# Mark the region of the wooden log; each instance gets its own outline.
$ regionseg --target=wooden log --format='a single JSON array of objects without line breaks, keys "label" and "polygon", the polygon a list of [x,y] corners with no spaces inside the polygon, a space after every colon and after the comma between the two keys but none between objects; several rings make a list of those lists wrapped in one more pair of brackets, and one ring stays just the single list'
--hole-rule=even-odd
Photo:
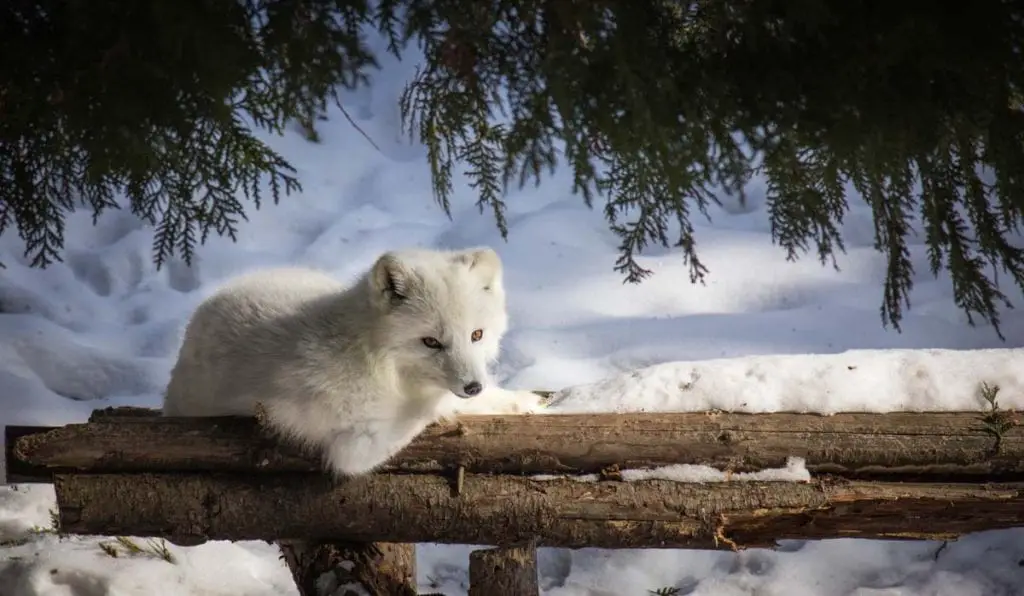
[{"label": "wooden log", "polygon": [[54,473],[72,470],[28,463],[16,454],[15,449],[18,440],[22,438],[41,434],[50,431],[53,427],[17,426],[5,426],[4,433],[5,476],[0,478],[0,485],[7,484],[51,482],[51,478]]},{"label": "wooden log", "polygon": [[[333,594],[342,586],[355,584],[372,596],[416,596],[415,563],[415,544],[288,541],[280,543],[283,557],[288,565],[301,596],[316,596],[321,593]],[[325,573],[330,575],[325,583],[323,577]]]},{"label": "wooden log", "polygon": [[715,548],[774,545],[776,539],[795,538],[814,539],[835,537],[949,539],[968,532],[1024,526],[1024,483],[994,484],[890,483],[857,481],[680,483],[660,480],[583,482],[569,479],[540,480],[511,476],[465,475],[461,495],[455,497],[446,478],[425,474],[373,474],[336,485],[321,475],[268,476],[200,474],[86,474],[55,476],[61,531],[69,533],[167,537],[177,543],[191,544],[207,540],[301,540],[410,543],[427,542],[513,546],[526,543],[565,548]]},{"label": "wooden log", "polygon": [[[301,596],[317,596],[322,593],[335,594],[341,586],[358,586],[360,591],[353,589],[344,593],[365,593],[374,596],[416,596],[415,545],[393,543],[323,542],[295,540],[291,541],[278,541],[279,548]],[[96,409],[89,418],[90,422],[129,417],[148,417],[152,419],[161,415],[158,410],[130,407]]]},{"label": "wooden log", "polygon": [[468,596],[539,596],[539,588],[537,569],[537,555],[536,548],[532,546],[523,547],[489,548],[474,551],[470,554],[469,577],[470,581]]},{"label": "wooden log", "polygon": [[[432,425],[382,469],[399,472],[433,472],[458,466],[475,473],[592,473],[613,466],[632,468],[680,464],[703,464],[739,472],[783,466],[789,456],[803,456],[811,473],[867,479],[909,480],[1024,481],[1024,433],[1017,427],[1004,433],[998,452],[994,451],[995,439],[983,430],[977,412],[924,412],[879,414],[853,413],[824,416],[809,414],[649,413],[621,414],[481,416],[464,416],[458,425]],[[199,470],[254,473],[307,472],[320,470],[319,458],[269,438],[249,418],[155,418],[135,415],[131,417],[100,417],[94,422],[38,431],[9,442],[8,467],[31,475],[44,468],[98,472],[187,471]]]}]

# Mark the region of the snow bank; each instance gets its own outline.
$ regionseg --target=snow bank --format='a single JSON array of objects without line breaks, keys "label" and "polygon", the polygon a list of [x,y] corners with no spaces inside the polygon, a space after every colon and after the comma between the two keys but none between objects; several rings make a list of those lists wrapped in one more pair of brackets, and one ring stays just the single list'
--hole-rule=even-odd
[{"label": "snow bank", "polygon": [[665,363],[615,375],[601,381],[569,387],[556,393],[550,400],[549,411],[560,413],[613,412],[678,412],[716,410],[751,413],[782,412],[817,413],[919,411],[977,411],[987,405],[980,395],[981,383],[999,386],[999,406],[1005,409],[1024,409],[1024,349],[992,349],[967,351],[947,350],[854,350],[833,354],[771,355],[726,359]]}]

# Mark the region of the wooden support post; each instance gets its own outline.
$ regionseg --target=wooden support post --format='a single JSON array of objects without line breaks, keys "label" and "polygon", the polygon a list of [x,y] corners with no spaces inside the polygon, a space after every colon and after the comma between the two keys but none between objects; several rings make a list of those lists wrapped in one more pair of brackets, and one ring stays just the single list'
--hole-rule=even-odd
[{"label": "wooden support post", "polygon": [[537,571],[537,558],[536,548],[532,546],[519,547],[490,548],[473,551],[470,555],[469,575],[470,581],[469,596],[538,596],[539,590]]},{"label": "wooden support post", "polygon": [[287,563],[301,596],[317,596],[321,593],[336,594],[338,589],[348,585],[353,586],[352,594],[362,594],[353,587],[357,586],[372,596],[416,596],[415,561],[415,544],[288,541],[279,543],[283,558]]}]

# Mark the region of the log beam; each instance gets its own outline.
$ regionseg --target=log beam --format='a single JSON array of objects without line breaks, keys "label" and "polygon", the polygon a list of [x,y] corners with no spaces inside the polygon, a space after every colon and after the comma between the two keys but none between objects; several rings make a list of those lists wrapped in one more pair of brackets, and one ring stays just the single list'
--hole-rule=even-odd
[{"label": "log beam", "polygon": [[525,544],[572,548],[732,548],[774,545],[777,539],[869,538],[950,539],[968,532],[1024,526],[1024,483],[976,485],[963,484],[862,482],[858,481],[677,483],[672,481],[592,482],[564,479],[542,481],[510,476],[466,475],[460,496],[454,495],[447,478],[428,474],[373,474],[336,485],[318,475],[252,477],[239,475],[191,474],[78,474],[55,476],[62,533],[163,536],[183,545],[210,540],[300,540],[409,543],[428,542],[513,546]]},{"label": "log beam", "polygon": [[[681,464],[703,464],[739,472],[784,466],[788,456],[803,456],[812,475],[830,474],[859,479],[907,480],[1024,481],[1024,432],[1018,427],[1005,433],[996,452],[994,438],[984,431],[977,412],[851,413],[828,416],[780,413],[766,414],[700,413],[465,416],[455,425],[431,425],[381,471],[430,473],[462,465],[470,473],[594,473],[615,465],[621,469]],[[102,416],[89,423],[49,429],[7,427],[8,469],[27,480],[50,482],[49,471],[87,470],[91,472],[206,471],[257,473],[312,472],[320,470],[319,458],[269,438],[251,418],[167,418],[136,415],[128,417]]]}]

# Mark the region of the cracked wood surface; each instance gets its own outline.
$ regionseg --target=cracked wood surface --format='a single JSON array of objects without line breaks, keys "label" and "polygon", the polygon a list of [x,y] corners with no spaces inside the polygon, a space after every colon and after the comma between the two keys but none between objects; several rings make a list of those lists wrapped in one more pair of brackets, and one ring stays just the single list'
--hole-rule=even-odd
[{"label": "cracked wood surface", "polygon": [[454,497],[450,478],[429,474],[375,474],[336,484],[321,475],[257,475],[185,474],[88,474],[55,476],[62,532],[166,537],[182,545],[218,539],[241,540],[264,539],[407,543],[430,542],[511,546],[526,544],[573,548],[735,548],[774,545],[777,539],[870,538],[948,539],[974,531],[1024,526],[1024,483],[985,484],[897,483],[853,481],[681,483],[663,480],[582,482],[570,479],[538,480],[521,477],[466,474],[461,495]]},{"label": "cracked wood surface", "polygon": [[[1024,433],[1017,427],[1004,434],[998,453],[993,451],[994,438],[983,431],[978,412],[850,413],[827,416],[789,413],[751,414],[699,413],[561,414],[462,417],[456,425],[432,425],[388,463],[383,472],[436,472],[462,465],[469,473],[594,473],[613,466],[621,469],[680,464],[702,464],[737,472],[784,466],[788,456],[802,456],[813,475],[829,474],[862,479],[950,481],[1024,481]],[[132,416],[98,415],[91,422],[55,428],[7,427],[7,463],[11,481],[48,482],[53,472],[79,470],[94,472],[180,472],[201,470],[266,474],[321,471],[319,457],[274,440],[250,418],[161,418],[144,409]]]}]

